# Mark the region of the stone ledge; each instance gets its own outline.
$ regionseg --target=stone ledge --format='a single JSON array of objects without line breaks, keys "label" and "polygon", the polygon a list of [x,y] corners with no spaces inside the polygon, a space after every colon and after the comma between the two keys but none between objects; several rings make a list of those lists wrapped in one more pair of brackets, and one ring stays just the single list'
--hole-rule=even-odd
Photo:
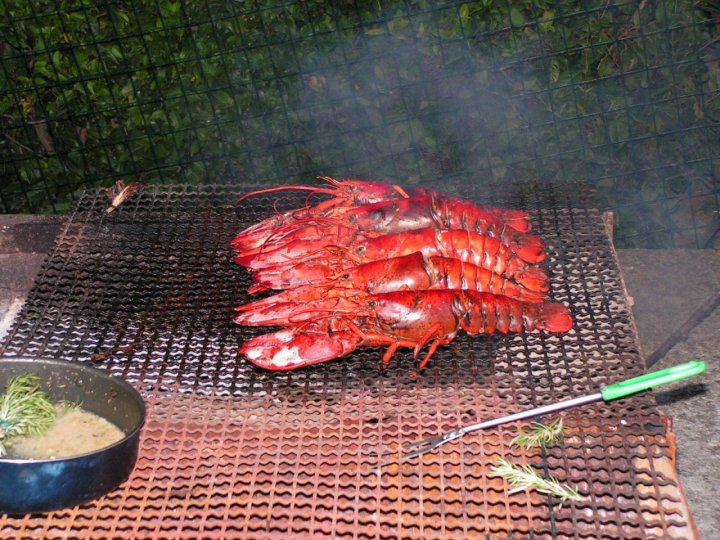
[{"label": "stone ledge", "polygon": [[0,254],[25,253],[47,253],[50,249],[64,220],[62,216],[4,215],[0,215]]}]

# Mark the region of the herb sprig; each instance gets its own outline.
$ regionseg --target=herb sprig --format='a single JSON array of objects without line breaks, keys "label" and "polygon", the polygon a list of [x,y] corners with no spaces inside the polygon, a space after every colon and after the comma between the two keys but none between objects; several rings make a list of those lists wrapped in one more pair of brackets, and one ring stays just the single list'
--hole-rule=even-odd
[{"label": "herb sprig", "polygon": [[529,464],[522,466],[514,464],[501,457],[496,465],[491,470],[491,475],[503,477],[514,489],[510,491],[510,494],[529,489],[534,489],[540,493],[552,495],[561,499],[561,504],[569,500],[579,500],[581,496],[577,488],[571,488],[564,485],[556,478],[552,475],[545,477],[539,475],[537,471]]},{"label": "herb sprig", "polygon": [[5,393],[0,396],[0,458],[7,454],[7,445],[10,438],[21,435],[32,435],[41,433],[50,428],[54,421],[56,414],[55,407],[47,394],[41,390],[40,377],[36,374],[28,374],[15,377],[8,382]]},{"label": "herb sprig", "polygon": [[564,438],[564,428],[562,418],[559,418],[546,426],[537,422],[533,422],[529,431],[522,432],[511,441],[511,446],[519,446],[527,450],[530,450],[538,446],[545,448],[558,444]]},{"label": "herb sprig", "polygon": [[[577,488],[565,486],[554,476],[542,476],[529,464],[522,466],[514,464],[502,457],[491,470],[489,475],[502,477],[514,488],[510,494],[529,489],[533,489],[541,493],[551,495],[560,499],[561,505],[569,500],[578,500],[582,498]],[[511,441],[510,445],[530,450],[538,447],[547,448],[560,442],[564,437],[564,427],[561,417],[547,425],[535,422],[531,426],[530,430],[523,431]]]}]

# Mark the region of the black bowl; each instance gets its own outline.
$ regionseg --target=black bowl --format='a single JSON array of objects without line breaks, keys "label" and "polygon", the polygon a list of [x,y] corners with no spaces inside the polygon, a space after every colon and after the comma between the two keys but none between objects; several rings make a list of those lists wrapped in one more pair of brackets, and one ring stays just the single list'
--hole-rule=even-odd
[{"label": "black bowl", "polygon": [[42,460],[32,460],[0,458],[0,512],[11,514],[37,513],[70,507],[95,499],[114,489],[127,479],[136,464],[140,433],[146,414],[144,401],[133,387],[124,381],[91,367],[81,364],[49,359],[13,358],[0,358],[0,395],[10,379],[19,375],[36,372],[42,380],[43,388],[53,401],[64,400],[79,402],[84,410],[94,413],[113,423],[125,433],[125,438],[112,445],[96,451],[66,458]]}]

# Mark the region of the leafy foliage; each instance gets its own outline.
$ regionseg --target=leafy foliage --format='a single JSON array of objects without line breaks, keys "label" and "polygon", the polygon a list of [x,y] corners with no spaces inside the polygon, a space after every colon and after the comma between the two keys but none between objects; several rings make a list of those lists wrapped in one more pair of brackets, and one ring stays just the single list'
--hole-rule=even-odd
[{"label": "leafy foliage", "polygon": [[194,2],[176,0],[77,2],[2,0],[6,16],[0,23],[0,176],[0,203],[4,211],[66,211],[81,186],[107,186],[118,180],[165,183],[309,181],[318,174],[395,179],[406,184],[447,182],[447,191],[460,190],[466,183],[581,182],[587,202],[617,210],[621,245],[704,245],[718,226],[718,181],[720,177],[718,69],[712,2],[680,0],[638,1],[572,0],[560,3],[547,0],[432,2],[428,0],[297,1],[273,2],[217,0]]}]

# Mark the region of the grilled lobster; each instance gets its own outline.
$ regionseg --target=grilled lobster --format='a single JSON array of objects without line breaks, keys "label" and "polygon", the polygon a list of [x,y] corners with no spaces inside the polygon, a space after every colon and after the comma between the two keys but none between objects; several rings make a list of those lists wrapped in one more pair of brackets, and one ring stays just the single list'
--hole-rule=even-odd
[{"label": "grilled lobster", "polygon": [[[249,339],[240,350],[253,364],[272,370],[294,369],[342,357],[362,346],[387,346],[383,359],[387,364],[399,347],[413,347],[416,358],[427,345],[420,367],[424,367],[439,346],[449,344],[461,329],[472,335],[529,331],[566,332],[574,325],[566,307],[544,301],[550,278],[537,264],[546,258],[544,240],[530,233],[530,218],[525,212],[478,206],[468,201],[419,188],[410,189],[390,184],[325,178],[327,186],[284,186],[257,191],[243,197],[292,189],[309,191],[306,206],[271,217],[242,231],[232,242],[236,255],[234,260],[254,272],[250,292],[287,289],[275,295],[239,306],[234,320],[239,324],[253,326],[283,326],[287,328]],[[332,195],[313,206],[308,203],[314,194]]]},{"label": "grilled lobster", "polygon": [[272,280],[279,274],[285,274],[299,263],[306,267],[309,262],[321,261],[326,262],[333,254],[357,264],[420,252],[425,257],[439,256],[450,257],[475,265],[508,278],[514,278],[516,282],[533,291],[546,292],[549,288],[548,275],[539,267],[530,265],[515,253],[523,251],[524,247],[520,245],[509,247],[494,238],[465,230],[426,228],[367,239],[363,236],[350,233],[338,244],[333,243],[332,247],[324,245],[324,240],[312,245],[301,239],[282,248],[255,255],[234,257],[237,263],[255,270],[262,280]]},{"label": "grilled lobster", "polygon": [[404,290],[422,290],[445,289],[474,290],[503,295],[526,302],[542,302],[545,297],[495,273],[471,263],[454,258],[438,256],[425,257],[421,252],[373,261],[355,266],[351,265],[344,269],[326,263],[297,265],[291,270],[272,279],[261,271],[254,275],[255,284],[250,289],[250,293],[270,289],[288,289],[279,294],[246,304],[237,309],[245,311],[261,308],[273,303],[303,301],[334,294],[343,294],[348,289],[358,289],[374,294]]},{"label": "grilled lobster", "polygon": [[[263,245],[272,237],[277,237],[278,231],[294,231],[294,225],[310,218],[329,218],[342,221],[345,214],[351,212],[351,217],[343,219],[346,223],[351,219],[357,219],[360,212],[368,213],[384,211],[393,205],[366,208],[359,211],[358,206],[413,198],[411,205],[416,213],[421,212],[429,219],[447,228],[463,220],[472,225],[477,232],[488,232],[483,227],[499,231],[509,228],[521,233],[529,232],[532,228],[527,212],[477,205],[466,200],[421,188],[406,188],[391,184],[353,180],[338,181],[329,177],[322,177],[330,186],[282,186],[255,191],[244,195],[240,201],[259,194],[289,190],[304,190],[314,194],[328,194],[334,196],[312,207],[308,204],[304,207],[272,216],[246,229],[236,236],[232,243],[238,251],[252,250]],[[392,212],[406,211],[407,206],[401,206]],[[399,229],[381,231],[384,232],[401,232]],[[427,223],[414,228],[431,225]]]},{"label": "grilled lobster", "polygon": [[[470,335],[530,331],[537,329],[552,332],[566,332],[572,327],[573,321],[566,308],[558,303],[525,303],[502,296],[474,291],[438,290],[433,291],[400,291],[372,295],[359,292],[357,296],[323,299],[305,303],[293,303],[289,306],[269,306],[266,311],[242,313],[235,318],[238,323],[249,325],[291,324],[289,328],[256,337],[246,342],[240,350],[252,363],[264,368],[274,370],[289,370],[327,361],[347,355],[361,346],[388,346],[382,360],[386,365],[399,347],[413,348],[416,359],[424,347],[429,344],[428,350],[420,364],[420,370],[424,367],[440,345],[448,345],[461,329]],[[277,318],[273,313],[273,309],[283,313]]]},{"label": "grilled lobster", "polygon": [[335,207],[325,215],[297,220],[287,225],[279,226],[259,247],[245,248],[236,243],[235,248],[239,256],[245,257],[256,256],[261,257],[270,251],[285,250],[303,241],[314,248],[346,242],[357,231],[368,238],[428,228],[465,230],[496,238],[515,252],[520,258],[530,263],[540,262],[545,259],[544,241],[538,236],[521,233],[510,227],[504,222],[467,201],[458,200],[451,202],[429,196],[423,196],[382,202],[352,207]]}]

